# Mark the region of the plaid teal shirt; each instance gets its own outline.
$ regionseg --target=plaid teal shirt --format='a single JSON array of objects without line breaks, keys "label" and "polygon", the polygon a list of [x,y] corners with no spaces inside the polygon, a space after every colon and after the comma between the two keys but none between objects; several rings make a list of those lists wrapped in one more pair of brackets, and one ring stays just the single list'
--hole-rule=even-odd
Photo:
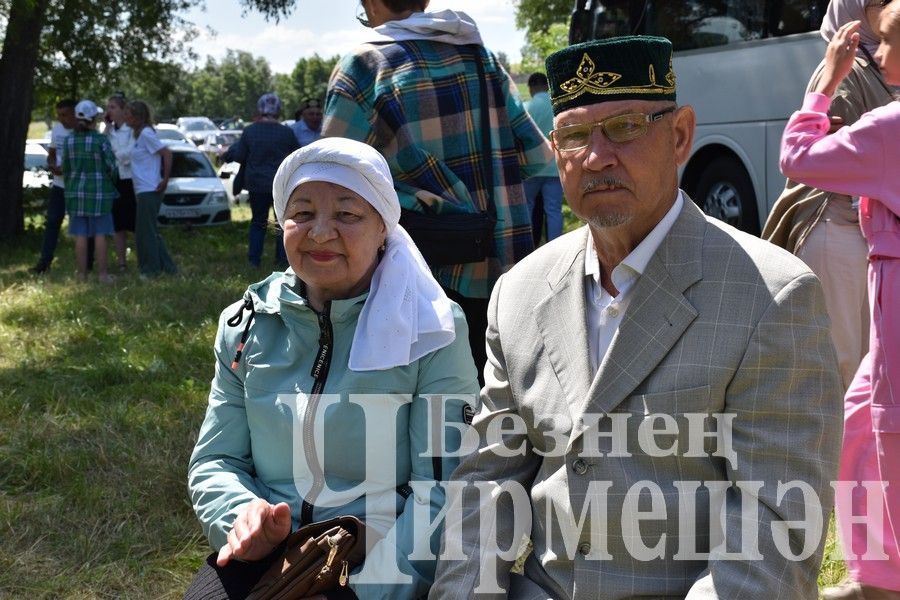
[{"label": "plaid teal shirt", "polygon": [[[418,199],[441,211],[472,212],[486,209],[487,195],[480,165],[482,142],[480,108],[482,104],[478,72],[473,55],[474,47],[421,40],[364,44],[340,61],[332,75],[327,96],[322,136],[343,136],[365,142],[379,150],[388,161],[403,208],[416,208]],[[536,175],[553,157],[549,145],[526,111],[511,80],[490,51],[478,46],[479,56],[484,65],[490,108],[492,159],[494,163],[493,197],[498,218],[495,233],[495,256],[485,261],[433,269],[437,281],[467,297],[487,298],[498,276],[533,250],[529,212],[521,183],[524,178]]]},{"label": "plaid teal shirt", "polygon": [[75,216],[101,216],[111,212],[113,200],[119,196],[115,187],[118,171],[115,155],[107,138],[96,131],[75,131],[66,138],[63,148],[63,170],[65,186],[66,213]]}]

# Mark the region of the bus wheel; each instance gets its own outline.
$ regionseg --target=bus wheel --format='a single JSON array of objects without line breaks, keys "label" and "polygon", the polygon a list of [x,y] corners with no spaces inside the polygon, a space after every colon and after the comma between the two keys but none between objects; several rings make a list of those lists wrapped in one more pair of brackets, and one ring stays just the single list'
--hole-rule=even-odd
[{"label": "bus wheel", "polygon": [[735,159],[723,156],[712,160],[698,179],[694,194],[694,200],[705,213],[726,223],[751,234],[758,235],[760,231],[756,201],[751,180],[743,166]]}]

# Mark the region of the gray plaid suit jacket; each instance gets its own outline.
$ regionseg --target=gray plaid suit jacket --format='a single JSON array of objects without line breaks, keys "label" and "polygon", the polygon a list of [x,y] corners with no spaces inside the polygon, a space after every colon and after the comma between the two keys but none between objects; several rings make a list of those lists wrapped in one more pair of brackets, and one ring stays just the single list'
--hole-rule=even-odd
[{"label": "gray plaid suit jacket", "polygon": [[[832,503],[842,431],[842,390],[819,281],[801,261],[778,248],[706,217],[688,200],[679,217],[634,288],[632,302],[596,375],[590,371],[586,328],[584,253],[586,226],[541,248],[504,275],[494,288],[490,304],[483,406],[472,426],[481,439],[479,449],[464,458],[452,478],[468,484],[461,493],[450,493],[443,549],[458,552],[441,555],[430,599],[506,598],[533,599],[708,598],[769,600],[817,598],[816,581]],[[473,485],[487,480],[522,485],[518,506],[507,495],[490,502]],[[524,563],[524,576],[509,573],[521,532],[528,534],[535,549]],[[505,415],[503,447],[522,451],[498,455],[497,429],[491,439],[490,422]],[[702,431],[722,431],[730,415],[731,441],[696,435]],[[655,427],[654,445],[641,441]],[[625,429],[611,426],[614,418],[624,419]],[[719,422],[702,413],[726,415]],[[526,424],[514,427],[513,416]],[[726,491],[727,482],[742,482]]]}]

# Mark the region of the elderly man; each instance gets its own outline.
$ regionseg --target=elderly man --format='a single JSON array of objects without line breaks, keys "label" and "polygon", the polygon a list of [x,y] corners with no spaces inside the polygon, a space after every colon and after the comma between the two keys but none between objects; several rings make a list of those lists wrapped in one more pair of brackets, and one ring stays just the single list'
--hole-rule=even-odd
[{"label": "elderly man", "polygon": [[[841,386],[819,282],[803,263],[775,247],[704,216],[678,186],[677,169],[689,156],[696,119],[691,106],[677,106],[671,44],[664,38],[626,37],[586,43],[561,50],[546,59],[555,119],[552,140],[567,201],[586,226],[545,245],[504,275],[494,288],[489,307],[483,408],[474,421],[478,449],[464,457],[451,482],[444,545],[431,598],[602,599],[635,598],[813,598],[833,496],[841,431]],[[527,535],[533,548],[515,575],[509,572]]]}]

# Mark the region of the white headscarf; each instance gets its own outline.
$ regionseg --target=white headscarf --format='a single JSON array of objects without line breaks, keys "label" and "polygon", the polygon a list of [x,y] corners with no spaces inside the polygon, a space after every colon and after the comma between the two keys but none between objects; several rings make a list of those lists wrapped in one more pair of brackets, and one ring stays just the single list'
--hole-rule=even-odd
[{"label": "white headscarf", "polygon": [[350,352],[349,369],[356,371],[381,370],[409,364],[433,351],[449,345],[455,338],[454,318],[450,301],[434,277],[409,235],[399,224],[400,206],[388,165],[383,156],[371,146],[350,139],[333,137],[320,139],[294,152],[285,159],[276,173],[273,183],[274,208],[279,223],[283,225],[287,201],[298,186],[308,181],[323,181],[340,185],[356,193],[370,203],[380,215],[388,232],[384,254],[374,272],[368,295],[358,320]]},{"label": "white headscarf", "polygon": [[[880,36],[875,32],[871,30],[866,14],[865,8],[878,0],[830,0],[820,30],[822,37],[829,42],[842,25],[855,20],[861,20],[861,25],[859,29],[860,45],[866,48],[873,57],[880,42]],[[866,58],[861,50],[857,50],[858,57]]]}]

